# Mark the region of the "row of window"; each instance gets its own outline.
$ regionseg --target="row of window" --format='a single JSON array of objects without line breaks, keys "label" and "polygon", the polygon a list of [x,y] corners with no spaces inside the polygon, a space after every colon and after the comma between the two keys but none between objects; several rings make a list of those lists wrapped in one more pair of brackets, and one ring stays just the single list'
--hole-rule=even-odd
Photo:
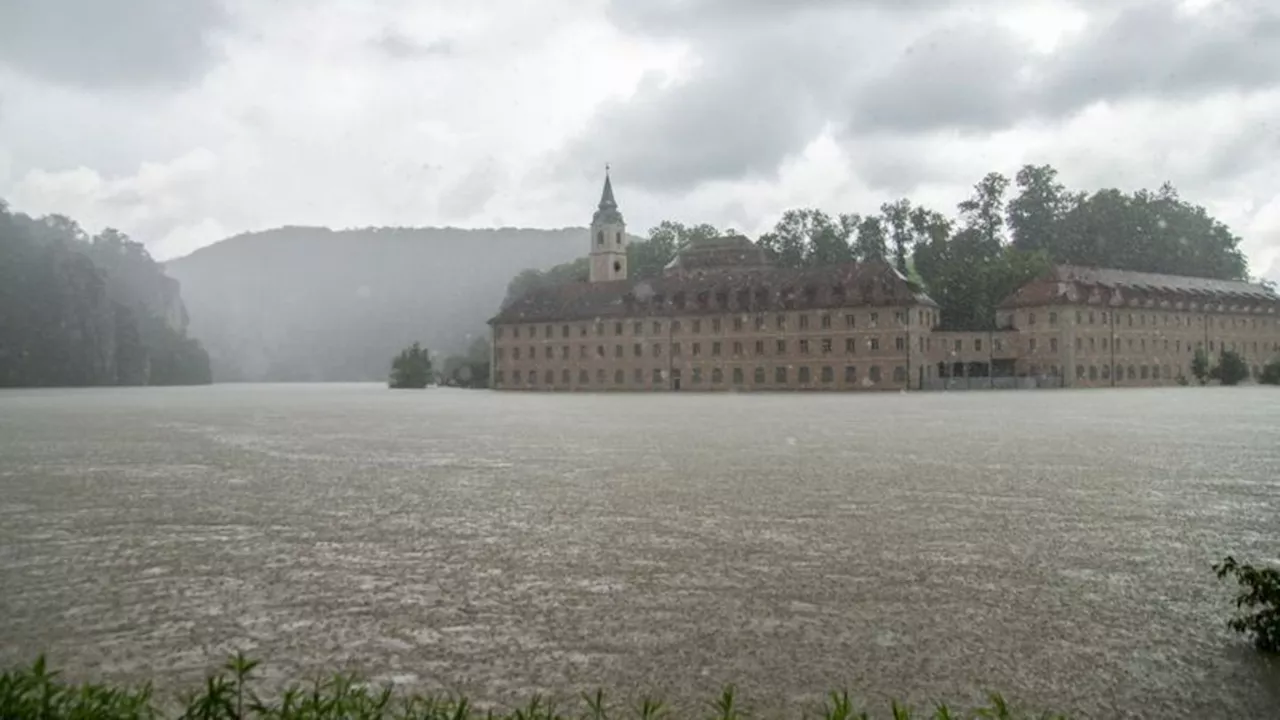
[{"label": "row of window", "polygon": [[[820,338],[816,343],[808,339],[800,339],[794,344],[800,355],[808,355],[816,351],[826,355],[835,352],[835,338]],[[764,340],[754,340],[754,356],[765,356],[768,347],[772,346],[775,355],[784,355],[789,352],[790,340],[778,339],[770,343]],[[845,354],[857,354],[859,339],[845,337],[843,345]],[[881,349],[880,337],[862,339],[869,351],[875,352]],[[722,356],[723,342],[714,341],[709,344],[710,355],[714,357]],[[744,356],[746,346],[742,341],[735,341],[731,344],[733,356]],[[665,345],[661,343],[651,343],[649,353],[652,357],[662,357]],[[905,352],[907,340],[905,336],[894,337],[894,351]],[[671,356],[683,356],[685,346],[678,341],[670,344]],[[703,355],[703,342],[694,342],[689,345],[690,354],[695,357]],[[631,357],[644,357],[644,344],[634,343],[631,348]],[[618,344],[613,347],[613,358],[622,358],[626,356],[625,345]],[[555,359],[555,346],[544,346],[542,356],[546,359]],[[590,357],[589,345],[578,345],[578,358],[583,359]],[[559,349],[559,359],[568,360],[570,355],[570,345],[561,345]],[[528,346],[527,359],[539,359],[538,346]],[[510,347],[511,360],[520,360],[522,355],[521,347]],[[607,356],[606,346],[598,345],[595,349],[596,357],[603,358]],[[506,348],[499,347],[494,350],[496,360],[503,361]]]},{"label": "row of window", "polygon": [[[1174,340],[1172,347],[1168,338],[1161,340],[1153,339],[1151,345],[1152,349],[1160,349],[1162,344],[1163,350],[1179,353],[1192,353],[1197,348],[1204,348],[1205,343],[1199,340],[1193,345],[1190,340],[1184,343],[1181,339]],[[1220,349],[1243,352],[1248,352],[1251,346],[1254,353],[1259,352],[1259,343],[1217,341],[1210,340],[1208,344],[1209,352],[1215,352]],[[1109,337],[1095,338],[1087,338],[1077,337],[1075,342],[1076,350],[1083,351],[1087,342],[1088,350],[1096,350],[1100,346],[1103,351],[1111,349]],[[1128,350],[1146,351],[1147,347],[1147,338],[1136,338],[1126,338]],[[1280,341],[1272,345],[1272,351],[1280,351]],[[1121,339],[1117,338],[1114,344],[1117,350],[1121,348]],[[1261,347],[1266,352],[1267,345],[1264,341]]]},{"label": "row of window", "polygon": [[[1127,380],[1148,379],[1173,379],[1173,366],[1167,365],[1127,365]],[[1091,365],[1087,367],[1083,365],[1076,365],[1076,379],[1101,380],[1110,380],[1112,376],[1112,370],[1110,365],[1097,366]],[[1126,367],[1121,365],[1114,365],[1114,374],[1117,380],[1126,380]]]},{"label": "row of window", "polygon": [[[754,330],[763,331],[771,327],[782,332],[788,328],[789,316],[785,314],[777,314],[771,326],[766,315],[756,315],[751,317],[737,316],[731,319],[731,325],[734,331],[744,331],[749,320]],[[629,322],[631,335],[642,336],[646,325],[650,326],[652,335],[663,335],[665,326],[663,320],[613,321],[612,335],[617,336],[623,335]],[[688,321],[689,331],[693,334],[702,334],[706,329],[713,333],[723,332],[723,318],[711,318],[706,322],[699,317]],[[593,326],[595,335],[605,335],[606,324],[602,322],[591,324],[581,324],[577,325],[579,337],[586,337]],[[816,325],[821,329],[832,329],[834,321],[832,314],[820,314]],[[670,332],[677,335],[685,331],[685,320],[675,319],[669,321]],[[797,316],[797,326],[799,330],[811,329],[811,315],[801,314]],[[843,328],[852,329],[859,327],[856,314],[844,314]],[[893,315],[895,324],[905,326],[910,314],[906,311],[895,311]],[[556,327],[553,323],[542,326],[542,337],[550,339],[556,336]],[[867,327],[879,327],[880,312],[871,312],[868,316]],[[559,337],[568,338],[572,335],[572,325],[563,324],[559,326]],[[523,332],[530,338],[538,338],[538,326],[532,325],[525,328]],[[513,324],[510,328],[512,338],[520,338],[522,333],[521,326]],[[501,339],[504,335],[504,326],[500,325],[495,328],[495,337]],[[926,311],[920,311],[923,321]]]},{"label": "row of window", "polygon": [[[566,368],[557,373],[553,370],[521,372],[517,369],[510,374],[513,385],[528,385],[567,386],[572,384],[573,372]],[[684,379],[681,369],[668,370],[656,367],[647,374],[642,368],[635,368],[631,375],[633,385],[679,383]],[[800,384],[808,384],[817,381],[826,384],[835,383],[836,369],[832,366],[821,366],[815,370],[807,366],[795,367],[795,381]],[[714,385],[724,384],[725,380],[724,368],[712,368],[708,374],[701,368],[692,368],[689,381],[696,386],[708,381]],[[777,366],[772,369],[772,383],[778,385],[785,385],[791,382],[791,366]],[[850,384],[860,382],[858,366],[848,365],[843,367],[843,383]],[[753,385],[764,385],[768,383],[769,374],[765,367],[755,367],[752,375]],[[873,365],[868,368],[866,378],[869,384],[879,384],[883,379],[881,366]],[[732,385],[745,385],[745,369],[734,366],[731,370]],[[906,367],[896,366],[892,373],[894,383],[905,383],[907,379]],[[584,369],[577,372],[577,386],[591,385],[592,374]],[[613,385],[619,386],[627,384],[627,374],[619,368],[612,373]],[[596,385],[607,385],[610,375],[603,369],[597,369],[594,375]],[[505,383],[505,372],[497,369],[494,378],[498,386]]]},{"label": "row of window", "polygon": [[[1153,326],[1160,324],[1159,319],[1163,316],[1163,324],[1190,327],[1195,319],[1196,325],[1204,325],[1205,316],[1186,314],[1125,313],[1126,320],[1121,320],[1121,314],[1117,312],[1075,310],[1075,321],[1076,325],[1093,324],[1100,316],[1100,324],[1105,325],[1110,321],[1117,325],[1126,324],[1130,327]],[[1255,328],[1267,326],[1269,318],[1233,318],[1219,317],[1218,322],[1220,328],[1233,327],[1250,327]],[[1055,327],[1058,323],[1058,313],[1050,310],[1047,314],[1048,325]],[[1027,314],[1027,325],[1037,325],[1037,313],[1030,310]],[[1009,326],[1013,325],[1013,314],[1011,313],[1002,318],[1002,324]]]}]

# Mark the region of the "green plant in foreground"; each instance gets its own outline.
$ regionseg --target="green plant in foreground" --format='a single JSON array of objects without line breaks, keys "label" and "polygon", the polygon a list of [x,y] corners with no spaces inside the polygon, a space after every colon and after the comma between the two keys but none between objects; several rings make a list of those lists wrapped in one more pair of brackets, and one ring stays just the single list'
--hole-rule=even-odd
[{"label": "green plant in foreground", "polygon": [[1273,568],[1257,568],[1247,564],[1241,565],[1232,556],[1227,556],[1223,562],[1212,567],[1220,580],[1233,575],[1241,589],[1236,596],[1236,609],[1248,611],[1230,620],[1227,626],[1239,633],[1252,635],[1255,646],[1264,652],[1280,652],[1280,570]]},{"label": "green plant in foreground", "polygon": [[[240,654],[230,659],[219,672],[207,678],[200,690],[184,694],[176,712],[163,712],[156,703],[149,683],[136,688],[113,687],[105,684],[67,684],[39,658],[33,665],[0,673],[0,720],[154,720],[160,718],[187,720],[605,720],[664,720],[675,716],[661,701],[646,697],[630,708],[611,708],[603,691],[581,695],[582,707],[579,712],[561,712],[555,704],[536,694],[526,705],[507,711],[479,711],[464,697],[396,693],[391,686],[373,687],[352,676],[339,674],[304,687],[295,685],[280,692],[274,699],[260,697],[249,685],[259,663]],[[932,713],[919,713],[892,700],[888,716],[896,720],[957,720],[963,718],[1009,720],[1033,716],[1014,713],[1000,695],[991,695],[987,706],[961,713],[939,703]],[[749,717],[733,687],[729,685],[697,720],[743,720]],[[870,720],[874,716],[855,707],[848,692],[831,693],[821,712],[822,720]],[[811,714],[797,708],[801,718]],[[1043,714],[1046,719],[1066,717]]]}]

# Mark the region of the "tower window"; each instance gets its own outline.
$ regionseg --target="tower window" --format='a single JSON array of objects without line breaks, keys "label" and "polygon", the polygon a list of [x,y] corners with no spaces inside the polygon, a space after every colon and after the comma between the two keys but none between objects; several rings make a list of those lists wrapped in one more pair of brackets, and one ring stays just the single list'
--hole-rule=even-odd
[{"label": "tower window", "polygon": [[604,231],[597,231],[597,246],[604,246]]},{"label": "tower window", "polygon": [[615,273],[621,273],[622,269],[622,265],[620,261],[615,261],[613,265],[613,269]]},{"label": "tower window", "polygon": [[622,243],[622,231],[617,231],[615,238],[615,244],[620,246]]}]

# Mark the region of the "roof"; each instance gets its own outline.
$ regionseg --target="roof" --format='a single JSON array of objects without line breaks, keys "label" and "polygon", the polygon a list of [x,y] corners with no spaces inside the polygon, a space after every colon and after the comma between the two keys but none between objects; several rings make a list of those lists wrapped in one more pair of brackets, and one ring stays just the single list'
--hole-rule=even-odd
[{"label": "roof", "polygon": [[712,238],[699,238],[691,241],[680,249],[664,271],[668,273],[677,273],[716,268],[725,269],[735,268],[742,269],[767,267],[769,264],[763,250],[747,238],[739,234]]},{"label": "roof", "polygon": [[1065,302],[1086,302],[1095,290],[1107,291],[1107,302],[1122,302],[1127,298],[1137,297],[1174,301],[1245,302],[1280,303],[1280,298],[1264,286],[1243,281],[1149,273],[1124,270],[1066,265],[1057,265],[1046,275],[1024,285],[1000,303],[999,307],[1004,308]]},{"label": "roof", "polygon": [[930,297],[882,260],[817,268],[791,269],[769,267],[696,270],[647,279],[589,283],[573,283],[534,289],[502,309],[489,323],[547,322],[647,315],[670,316],[738,312],[749,313],[868,306],[936,305]]},{"label": "roof", "polygon": [[618,210],[607,168],[600,202],[596,211],[593,216],[593,224],[608,223],[620,224],[623,222],[621,214]]}]

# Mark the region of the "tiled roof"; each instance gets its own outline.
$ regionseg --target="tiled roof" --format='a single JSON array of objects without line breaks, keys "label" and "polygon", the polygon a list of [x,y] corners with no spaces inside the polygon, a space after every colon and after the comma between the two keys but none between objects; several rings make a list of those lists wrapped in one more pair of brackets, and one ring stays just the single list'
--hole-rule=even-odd
[{"label": "tiled roof", "polygon": [[534,289],[501,310],[490,323],[535,322],[577,320],[638,315],[685,315],[727,312],[771,312],[781,310],[923,304],[937,306],[920,288],[916,287],[885,262],[872,262],[805,269],[764,268],[699,270],[640,280],[570,284]]},{"label": "tiled roof", "polygon": [[1240,281],[1139,272],[1106,268],[1058,265],[1046,276],[1029,282],[999,304],[1004,308],[1060,302],[1083,302],[1094,288],[1107,291],[1109,298],[1133,296],[1205,302],[1261,302],[1265,304],[1280,304],[1280,298],[1261,285]]}]

